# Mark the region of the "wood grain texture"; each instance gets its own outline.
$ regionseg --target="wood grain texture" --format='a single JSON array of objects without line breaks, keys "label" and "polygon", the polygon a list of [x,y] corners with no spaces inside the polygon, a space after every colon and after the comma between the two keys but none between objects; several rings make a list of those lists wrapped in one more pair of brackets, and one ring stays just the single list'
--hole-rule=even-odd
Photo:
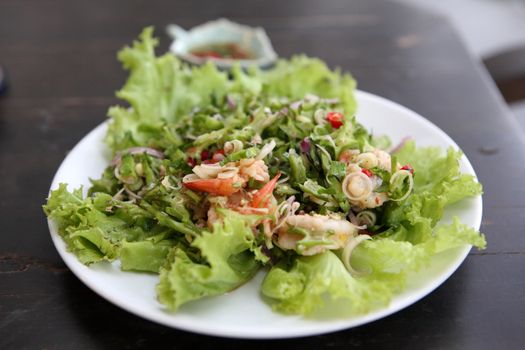
[{"label": "wood grain texture", "polygon": [[[0,349],[178,348],[202,347],[259,348],[278,347],[312,349],[327,348],[486,349],[523,347],[525,325],[525,236],[523,232],[525,201],[524,138],[483,67],[469,55],[449,23],[442,18],[391,2],[359,0],[303,1],[127,1],[3,0],[0,5],[0,62],[7,69],[11,83],[9,94],[0,99],[0,299]],[[108,106],[115,103],[114,91],[122,85],[126,76],[115,58],[117,50],[134,39],[143,26],[154,24],[163,42],[161,52],[169,45],[162,28],[172,22],[188,27],[222,16],[245,23],[265,27],[278,53],[283,57],[302,52],[325,59],[331,66],[351,71],[362,89],[394,100],[425,116],[454,138],[472,162],[485,188],[483,230],[487,234],[488,250],[481,252],[473,251],[463,266],[446,283],[420,302],[390,317],[355,329],[316,337],[276,341],[241,341],[202,336],[163,327],[128,314],[95,295],[69,272],[54,249],[41,208],[56,169],[67,153],[81,137],[104,120]]]}]

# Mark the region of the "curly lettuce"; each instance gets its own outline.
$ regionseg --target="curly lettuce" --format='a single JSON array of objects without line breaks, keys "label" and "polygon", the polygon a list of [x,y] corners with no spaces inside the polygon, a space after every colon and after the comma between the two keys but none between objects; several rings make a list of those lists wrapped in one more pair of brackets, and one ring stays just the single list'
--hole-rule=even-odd
[{"label": "curly lettuce", "polygon": [[272,268],[263,281],[262,292],[269,300],[275,310],[285,313],[311,315],[321,311],[326,300],[338,300],[338,311],[344,314],[364,313],[389,301],[393,295],[404,287],[408,273],[427,267],[433,256],[449,249],[467,245],[472,245],[484,250],[486,243],[485,237],[474,229],[462,224],[458,218],[454,217],[452,223],[437,225],[443,214],[445,207],[464,198],[482,194],[482,188],[472,175],[461,174],[459,163],[462,153],[449,148],[445,156],[438,147],[416,148],[414,142],[409,142],[395,157],[403,164],[409,163],[416,169],[414,193],[403,202],[389,202],[383,214],[382,225],[388,228],[383,232],[360,244],[353,252],[351,262],[354,269],[363,272],[362,276],[353,277],[345,269],[340,259],[330,252],[311,257],[297,257],[290,267],[282,264]]},{"label": "curly lettuce", "polygon": [[268,258],[263,255],[255,240],[251,227],[251,218],[226,209],[222,214],[222,220],[215,223],[211,231],[205,231],[191,243],[192,247],[198,249],[200,258],[196,258],[183,249],[176,247],[170,252],[164,268],[160,271],[160,281],[157,287],[158,299],[171,310],[177,310],[182,304],[205,297],[223,294],[234,289],[248,281],[260,267],[262,262],[267,262]]},{"label": "curly lettuce", "polygon": [[129,230],[125,221],[115,216],[107,216],[104,212],[109,196],[101,194],[91,198],[83,199],[82,188],[69,192],[66,184],[60,184],[59,188],[52,191],[47,203],[44,207],[44,211],[49,218],[53,220],[59,233],[66,243],[68,250],[74,253],[82,263],[89,264],[104,260],[112,261],[118,256],[118,242],[124,238],[134,236],[140,229]]},{"label": "curly lettuce", "polygon": [[296,314],[311,315],[323,309],[328,302],[338,303],[340,313],[363,313],[369,311],[373,308],[387,304],[392,293],[392,281],[385,277],[386,282],[380,279],[366,277],[360,278],[351,276],[348,272],[339,258],[332,251],[327,251],[321,254],[307,257],[298,257],[294,262],[292,267],[288,269],[280,265],[273,267],[266,276],[262,285],[262,293],[273,300],[272,305],[274,310],[289,314]]}]

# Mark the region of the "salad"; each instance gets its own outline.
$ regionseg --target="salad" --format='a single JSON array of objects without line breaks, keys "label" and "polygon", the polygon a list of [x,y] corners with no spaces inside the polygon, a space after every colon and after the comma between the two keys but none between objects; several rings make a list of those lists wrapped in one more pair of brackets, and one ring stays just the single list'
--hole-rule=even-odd
[{"label": "salad", "polygon": [[134,44],[121,50],[118,57],[130,74],[126,84],[116,95],[130,105],[111,107],[106,143],[113,155],[100,179],[92,179],[86,196],[82,188],[69,190],[64,182],[50,193],[44,210],[71,252],[84,264],[119,260],[123,271],[158,274],[157,297],[167,309],[175,311],[185,303],[226,293],[249,281],[262,268],[266,273],[261,288],[261,298],[278,312],[311,316],[333,302],[347,314],[359,314],[387,305],[392,296],[403,289],[407,275],[428,265],[432,256],[448,249],[470,244],[484,249],[486,243],[483,235],[454,218],[451,223],[440,223],[445,207],[466,197],[480,195],[483,189],[473,176],[461,173],[459,168],[460,150],[418,147],[410,139],[392,148],[388,137],[372,135],[356,121],[355,82],[350,75],[331,70],[320,60],[301,56],[279,61],[273,69],[264,72],[255,68],[245,71],[236,65],[230,73],[221,72],[211,63],[198,67],[186,65],[170,54],[156,57],[154,49],[157,44],[152,28],[146,28]]}]

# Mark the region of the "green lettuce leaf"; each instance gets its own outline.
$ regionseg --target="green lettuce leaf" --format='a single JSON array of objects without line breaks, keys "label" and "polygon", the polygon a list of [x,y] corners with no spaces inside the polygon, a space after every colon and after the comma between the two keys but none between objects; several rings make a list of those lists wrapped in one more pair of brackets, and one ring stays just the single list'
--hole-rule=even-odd
[{"label": "green lettuce leaf", "polygon": [[256,245],[255,238],[250,227],[250,217],[226,210],[222,214],[222,222],[215,223],[211,232],[205,231],[192,242],[192,247],[198,250],[200,258],[192,257],[189,252],[179,248],[174,248],[168,257],[168,261],[160,273],[160,281],[157,287],[158,299],[169,308],[174,311],[187,302],[209,296],[219,295],[234,289],[248,281],[260,267],[260,261],[268,261]]},{"label": "green lettuce leaf", "polygon": [[443,225],[439,225],[435,228],[431,237],[425,241],[417,244],[413,244],[407,241],[402,241],[381,237],[363,242],[355,249],[352,255],[351,262],[352,266],[358,270],[373,274],[378,273],[388,273],[399,274],[413,271],[417,271],[427,266],[433,256],[446,250],[462,246],[471,245],[475,246],[479,249],[484,249],[486,246],[486,241],[484,236],[472,228],[465,225],[460,222],[459,218],[454,217],[451,224]]},{"label": "green lettuce leaf", "polygon": [[373,308],[387,304],[390,299],[394,282],[391,276],[385,274],[384,278],[354,277],[348,273],[340,259],[331,250],[318,255],[296,258],[291,268],[288,269],[281,265],[274,266],[266,276],[262,284],[262,294],[269,298],[274,310],[288,314],[315,315],[328,305],[336,305],[337,314],[342,315],[367,312]]},{"label": "green lettuce leaf", "polygon": [[400,202],[390,202],[385,205],[384,224],[391,228],[381,235],[386,236],[396,234],[397,239],[406,240],[412,243],[420,243],[429,239],[432,235],[432,229],[442,217],[446,206],[456,202],[464,198],[482,194],[481,184],[475,180],[473,176],[461,173],[459,160],[462,156],[462,152],[449,148],[445,155],[439,147],[430,147],[416,148],[414,142],[409,142],[395,155],[400,164],[409,164],[415,169],[414,180],[414,193],[405,200]]},{"label": "green lettuce leaf", "polygon": [[160,269],[165,263],[169,253],[175,244],[173,241],[167,240],[161,240],[159,243],[152,240],[144,240],[146,241],[130,242],[124,241],[121,246],[120,253],[121,268],[125,271],[131,270],[138,271],[142,271],[158,273]]},{"label": "green lettuce leaf", "polygon": [[127,229],[127,223],[117,217],[104,215],[104,205],[110,196],[101,193],[94,197],[83,198],[82,188],[69,192],[66,184],[60,184],[58,190],[52,191],[47,203],[43,208],[47,216],[53,220],[59,233],[67,244],[67,249],[75,254],[82,263],[88,264],[103,260],[113,260],[117,257],[118,243],[122,239],[133,235]]},{"label": "green lettuce leaf", "polygon": [[76,255],[81,262],[85,264],[89,264],[103,260],[113,261],[117,257],[118,251],[118,245],[111,241],[107,232],[97,227],[91,227],[86,229],[79,229],[71,230],[67,236],[63,236],[65,241],[68,245],[68,249],[76,254]]},{"label": "green lettuce leaf", "polygon": [[459,219],[455,218],[451,224],[438,226],[433,237],[423,243],[415,244],[404,241],[396,241],[389,238],[381,238],[365,241],[358,246],[352,255],[351,263],[353,267],[364,275],[355,277],[348,273],[338,256],[330,251],[310,257],[298,257],[289,269],[283,264],[273,267],[264,279],[262,286],[262,294],[269,298],[273,308],[277,311],[289,314],[300,314],[308,316],[315,316],[331,307],[332,318],[336,314],[340,316],[363,313],[387,304],[394,294],[405,287],[407,275],[427,266],[434,255],[449,249],[472,244],[482,249],[486,246],[485,238],[475,230],[460,223]]},{"label": "green lettuce leaf", "polygon": [[58,189],[52,191],[47,203],[43,208],[46,214],[55,224],[58,232],[66,243],[68,250],[75,254],[82,263],[89,264],[104,260],[112,261],[118,258],[121,252],[122,242],[136,242],[150,239],[166,229],[155,223],[151,214],[134,204],[119,202],[118,208],[114,208],[115,202],[111,195],[99,192],[90,197],[83,198],[82,187],[69,192],[66,184],[60,184]]},{"label": "green lettuce leaf", "polygon": [[478,195],[482,193],[482,187],[480,183],[475,180],[474,176],[461,173],[459,161],[464,154],[460,151],[449,148],[444,156],[443,151],[440,147],[424,147],[416,148],[415,142],[409,141],[396,155],[398,161],[403,164],[410,164],[415,170],[414,183],[414,191],[416,194],[420,193],[431,192],[436,195],[443,196],[446,205],[451,204],[467,197]]},{"label": "green lettuce leaf", "polygon": [[[113,151],[139,145],[143,146],[149,145],[156,136],[160,136],[160,131],[164,122],[175,122],[198,106],[205,106],[211,103],[212,99],[222,96],[226,93],[229,84],[227,74],[219,71],[212,63],[192,69],[183,64],[170,53],[157,57],[154,50],[158,44],[158,40],[152,36],[153,27],[146,27],[131,47],[126,47],[119,52],[118,57],[124,68],[130,71],[128,80],[122,89],[117,92],[117,97],[124,99],[130,104],[131,108],[126,108],[119,106],[111,107],[108,113],[111,118],[106,140]],[[151,134],[152,130],[157,130],[159,135]]]}]

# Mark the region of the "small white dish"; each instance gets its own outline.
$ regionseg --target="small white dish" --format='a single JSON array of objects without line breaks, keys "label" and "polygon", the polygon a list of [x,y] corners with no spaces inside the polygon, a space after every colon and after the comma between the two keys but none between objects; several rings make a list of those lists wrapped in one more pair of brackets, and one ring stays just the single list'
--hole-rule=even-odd
[{"label": "small white dish", "polygon": [[[193,64],[200,65],[205,63],[206,61],[211,60],[221,69],[229,69],[234,63],[238,62],[243,68],[247,68],[251,66],[257,66],[260,68],[265,68],[270,66],[277,60],[277,56],[267,35],[263,28],[257,27],[256,28],[243,25],[222,18],[220,19],[208,22],[193,28],[187,31],[177,25],[172,24],[167,26],[166,30],[168,34],[174,39],[170,47],[170,51],[178,57]],[[207,47],[211,45],[220,45],[223,44],[233,44],[246,52],[250,53],[250,59],[217,58],[215,57],[201,57],[191,53],[195,50]]]},{"label": "small white dish", "polygon": [[[420,300],[448,279],[466,258],[471,246],[458,247],[436,255],[432,259],[429,267],[408,276],[406,289],[395,295],[388,306],[374,310],[366,314],[343,318],[323,319],[310,319],[298,316],[290,316],[273,312],[270,306],[263,301],[260,292],[260,285],[264,276],[264,270],[257,274],[251,281],[229,293],[220,296],[207,298],[183,305],[176,313],[170,313],[157,301],[155,287],[158,282],[158,275],[121,271],[119,262],[95,264],[89,267],[79,262],[75,255],[68,252],[53,223],[49,221],[51,236],[57,250],[68,267],[83,283],[108,301],[138,316],[171,327],[204,334],[240,338],[285,338],[316,335],[355,327],[390,315]],[[420,146],[435,146],[460,148],[449,136],[432,123],[416,113],[396,103],[369,93],[356,91],[358,106],[357,120],[374,133],[389,135],[394,145],[408,135]],[[54,191],[61,182],[69,183],[69,190],[83,185],[85,191],[89,185],[89,178],[98,178],[109,163],[106,147],[103,140],[107,129],[107,122],[100,125],[84,137],[69,153],[57,171],[51,186]],[[482,214],[482,200],[480,196],[463,200],[447,208],[441,223],[450,222],[453,216],[458,216],[464,224],[479,230]],[[474,170],[464,155],[460,162],[462,172],[476,176]]]}]

